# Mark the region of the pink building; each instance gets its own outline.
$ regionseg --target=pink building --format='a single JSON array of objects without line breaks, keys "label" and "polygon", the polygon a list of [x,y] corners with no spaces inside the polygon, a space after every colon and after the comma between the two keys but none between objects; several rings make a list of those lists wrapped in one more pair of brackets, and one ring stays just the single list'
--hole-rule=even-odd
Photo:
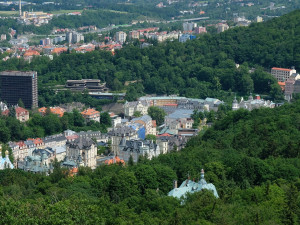
[{"label": "pink building", "polygon": [[207,33],[206,28],[207,27],[197,27],[194,29],[196,34]]}]

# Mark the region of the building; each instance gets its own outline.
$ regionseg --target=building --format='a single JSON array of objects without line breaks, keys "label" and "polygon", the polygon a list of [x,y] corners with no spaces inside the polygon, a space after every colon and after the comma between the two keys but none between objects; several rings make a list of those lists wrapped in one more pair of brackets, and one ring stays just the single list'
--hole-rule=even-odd
[{"label": "building", "polygon": [[218,25],[217,23],[217,32],[220,33],[225,31],[229,29],[229,26],[228,25],[223,23],[219,23]]},{"label": "building", "polygon": [[15,110],[16,114],[16,118],[21,122],[25,122],[29,120],[29,111],[21,107],[16,107]]},{"label": "building", "polygon": [[260,108],[263,107],[269,108],[273,108],[276,106],[273,102],[268,100],[268,101],[265,100],[260,98],[260,96],[258,95],[255,96],[255,98],[254,100],[252,95],[250,95],[247,101],[244,101],[244,100],[242,97],[240,102],[239,104],[235,97],[232,106],[232,110],[237,110],[241,108],[246,109],[250,111],[254,109]]},{"label": "building", "polygon": [[257,16],[254,21],[254,22],[259,23],[259,22],[263,22],[263,18],[259,16]]},{"label": "building", "polygon": [[0,40],[2,41],[7,39],[7,38],[6,34],[1,34],[1,36]]},{"label": "building", "polygon": [[67,43],[70,43],[68,44],[72,43],[72,36],[73,38],[72,32],[67,32],[66,35],[66,39]]},{"label": "building", "polygon": [[100,123],[100,112],[94,109],[90,108],[88,109],[87,109],[82,112],[81,113],[81,114],[85,120],[86,124],[87,123],[91,121],[95,121]]},{"label": "building", "polygon": [[124,105],[124,114],[127,116],[133,116],[135,112],[139,112],[143,115],[146,115],[147,113],[147,111],[150,105],[150,102],[148,101],[140,101],[128,102],[126,101]]},{"label": "building", "polygon": [[162,134],[157,136],[157,141],[156,141],[160,148],[161,154],[165,154],[174,150],[178,151],[184,148],[187,142],[187,137],[178,135],[170,134],[168,134],[172,132],[168,131],[168,128],[167,128],[162,131]]},{"label": "building", "polygon": [[197,23],[192,23],[194,22],[188,23],[190,22],[187,22],[183,23],[183,31],[193,31],[195,27],[196,28],[197,27]]},{"label": "building", "polygon": [[296,70],[294,68],[290,69],[281,68],[273,67],[271,70],[271,75],[275,77],[277,80],[278,81],[287,81],[288,78],[294,73],[296,73]]},{"label": "building", "polygon": [[140,35],[140,32],[138,31],[130,31],[129,34],[129,39],[139,39]]},{"label": "building", "polygon": [[217,199],[218,198],[219,198],[217,191],[215,187],[212,183],[207,183],[205,179],[204,178],[204,171],[202,168],[201,173],[201,179],[197,182],[190,180],[190,177],[181,184],[180,187],[177,187],[177,181],[175,180],[173,184],[173,190],[172,190],[168,193],[168,197],[169,196],[175,197],[179,199],[182,197],[185,198],[188,193],[192,194],[200,191],[205,189],[211,191]]},{"label": "building", "polygon": [[[15,115],[16,119],[17,119],[21,122],[25,122],[29,120],[29,111],[21,107],[16,106],[14,107],[15,109]],[[10,111],[11,110],[7,109],[1,113],[3,114],[1,115],[8,116],[9,116]]]},{"label": "building", "polygon": [[207,32],[206,27],[195,27],[195,29],[194,30],[196,34],[208,33]]},{"label": "building", "polygon": [[114,128],[118,126],[116,125],[119,125],[123,122],[121,121],[122,119],[120,116],[116,115],[113,113],[109,113],[110,115],[112,126]]},{"label": "building", "polygon": [[138,162],[139,157],[142,156],[144,157],[147,156],[147,158],[151,160],[154,157],[158,156],[160,153],[159,145],[155,144],[153,141],[145,140],[128,140],[124,137],[120,140],[118,156],[124,160],[126,162],[130,161],[129,160],[130,156],[132,156],[134,162]]},{"label": "building", "polygon": [[9,153],[6,149],[5,154],[5,158],[2,158],[2,147],[0,144],[0,170],[6,169],[8,168],[13,169],[14,167],[14,166],[11,162],[9,158]]},{"label": "building", "polygon": [[[55,114],[59,116],[60,117],[62,117],[64,115],[65,111],[63,108],[59,107],[50,107],[50,112],[53,114]],[[47,108],[45,107],[40,108],[38,109],[39,113],[43,116],[46,115]]]},{"label": "building", "polygon": [[[289,101],[293,98],[293,94],[298,93],[300,93],[299,82],[296,80],[299,80],[300,79],[300,75],[294,73],[289,77],[285,83],[284,96],[285,94],[285,100]],[[297,81],[297,83],[295,82]]]},{"label": "building", "polygon": [[123,127],[115,128],[107,133],[111,140],[111,148],[112,152],[117,153],[118,153],[119,149],[119,145],[123,137],[124,138],[127,140],[133,139],[137,139],[139,135],[137,130],[132,126],[121,126]]},{"label": "building", "polygon": [[103,92],[108,91],[108,88],[106,87],[106,83],[101,84],[101,81],[98,79],[83,79],[81,80],[67,80],[65,87],[73,91],[82,91],[86,89],[90,90],[88,91],[99,92]]},{"label": "building", "polygon": [[83,34],[77,33],[78,32],[73,32],[72,35],[72,43],[75,43],[84,42],[84,38]]},{"label": "building", "polygon": [[119,31],[120,32],[116,32],[115,37],[115,38],[117,42],[124,43],[126,40],[127,34],[125,32]]},{"label": "building", "polygon": [[97,152],[97,146],[95,142],[90,138],[79,137],[73,141],[67,141],[66,148],[66,155],[69,160],[76,160],[81,157],[83,164],[83,166],[89,167],[93,169],[95,169],[97,164],[96,162]]},{"label": "building", "polygon": [[188,34],[183,34],[179,36],[179,42],[184,43],[189,40],[197,39],[196,38],[196,36]]},{"label": "building", "polygon": [[23,99],[22,100],[26,108],[36,108],[38,105],[38,93],[37,76],[37,72],[33,71],[24,72],[18,71],[5,71],[0,73],[1,79],[1,96],[2,100],[6,102],[10,106],[18,104],[19,99]]},{"label": "building", "polygon": [[51,163],[49,165],[48,162],[48,157],[46,153],[44,151],[42,155],[40,155],[26,156],[24,160],[25,161],[18,161],[18,168],[27,172],[36,173],[41,173],[47,175],[48,175],[53,172],[53,167]]},{"label": "building", "polygon": [[152,118],[148,115],[144,115],[144,116],[132,119],[131,122],[136,123],[138,123],[144,126],[145,127],[146,135],[151,134],[156,135],[156,128],[153,134],[152,131],[153,133],[153,125]]},{"label": "building", "polygon": [[52,45],[52,39],[48,38],[44,38],[46,39],[41,39],[40,41],[40,45],[47,46]]},{"label": "building", "polygon": [[7,105],[3,102],[1,100],[0,102],[0,108],[1,112],[2,112],[8,109]]}]

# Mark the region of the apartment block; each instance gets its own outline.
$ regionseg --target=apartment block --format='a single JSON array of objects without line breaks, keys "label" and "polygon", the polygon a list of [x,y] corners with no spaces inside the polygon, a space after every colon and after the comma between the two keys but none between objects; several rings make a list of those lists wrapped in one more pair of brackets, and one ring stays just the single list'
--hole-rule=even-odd
[{"label": "apartment block", "polygon": [[16,105],[21,98],[26,108],[34,108],[38,107],[38,91],[37,76],[37,72],[33,71],[24,72],[18,71],[5,71],[0,73],[1,81],[1,96],[2,100],[6,102],[9,106]]}]

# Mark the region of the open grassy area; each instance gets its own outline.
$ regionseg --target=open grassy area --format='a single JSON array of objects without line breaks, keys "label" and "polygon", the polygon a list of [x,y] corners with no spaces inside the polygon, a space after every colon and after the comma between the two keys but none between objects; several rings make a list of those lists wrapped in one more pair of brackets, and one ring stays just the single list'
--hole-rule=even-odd
[{"label": "open grassy area", "polygon": [[17,16],[19,12],[17,11],[0,11],[0,16]]}]

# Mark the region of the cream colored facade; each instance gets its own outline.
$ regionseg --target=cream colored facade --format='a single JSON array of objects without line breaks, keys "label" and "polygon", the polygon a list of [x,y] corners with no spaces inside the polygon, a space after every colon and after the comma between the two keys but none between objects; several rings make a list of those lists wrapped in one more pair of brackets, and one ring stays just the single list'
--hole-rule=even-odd
[{"label": "cream colored facade", "polygon": [[84,164],[84,166],[91,167],[89,168],[95,169],[97,164],[96,162],[97,152],[97,147],[93,140],[89,138],[79,138],[71,142],[67,142],[66,149],[66,156],[70,159],[77,159],[79,155],[81,156]]}]

